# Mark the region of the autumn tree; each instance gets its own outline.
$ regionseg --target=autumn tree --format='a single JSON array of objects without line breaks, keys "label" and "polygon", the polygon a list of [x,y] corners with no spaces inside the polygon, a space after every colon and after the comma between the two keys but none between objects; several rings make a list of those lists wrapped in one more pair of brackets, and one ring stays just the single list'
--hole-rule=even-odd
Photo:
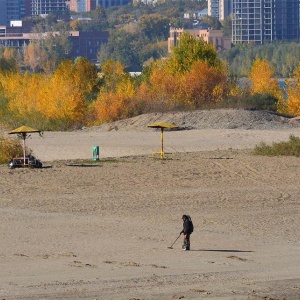
[{"label": "autumn tree", "polygon": [[88,79],[86,77],[86,88],[83,88],[81,79],[84,75],[77,74],[85,68],[81,68],[77,69],[76,63],[74,63],[70,60],[62,61],[50,78],[49,82],[46,89],[44,89],[43,96],[39,103],[41,112],[42,110],[48,118],[60,123],[67,128],[71,127],[81,126],[84,120],[85,104],[85,92],[90,91]]},{"label": "autumn tree", "polygon": [[217,67],[209,65],[206,61],[196,61],[192,66],[191,70],[185,74],[185,87],[186,99],[188,99],[189,107],[196,109],[196,108],[211,107],[222,102],[231,92],[232,87],[229,83],[228,78],[229,74],[225,66],[221,67]]},{"label": "autumn tree", "polygon": [[286,103],[287,107],[287,112],[291,114],[299,116],[300,114],[300,63],[295,70],[291,79],[286,81],[287,87],[287,99]]},{"label": "autumn tree", "polygon": [[43,69],[44,65],[47,63],[48,57],[46,52],[42,47],[40,42],[38,41],[32,41],[28,46],[26,45],[23,46],[23,59],[24,65],[28,66],[33,72]]},{"label": "autumn tree", "polygon": [[274,78],[275,69],[271,67],[269,62],[266,60],[262,60],[258,58],[253,62],[249,75],[249,78],[251,83],[251,87],[250,87],[252,95],[258,94],[263,95],[269,95],[274,96],[277,101],[276,105],[282,109],[283,94],[280,88],[279,84],[278,79]]},{"label": "autumn tree", "polygon": [[45,115],[39,109],[39,100],[43,90],[46,85],[47,87],[47,78],[42,74],[31,74],[27,72],[22,74],[20,73],[8,73],[5,77],[1,77],[1,82],[2,84],[4,97],[8,100],[7,107],[7,114],[10,115],[10,122],[24,123],[25,122],[31,126],[38,126],[39,127],[46,122]]},{"label": "autumn tree", "polygon": [[93,115],[94,124],[100,124],[104,122],[109,122],[130,117],[136,114],[136,106],[134,102],[135,90],[134,82],[129,73],[125,72],[124,67],[120,62],[109,60],[101,66],[103,83],[97,98],[95,102],[90,105],[90,115]]},{"label": "autumn tree", "polygon": [[144,81],[139,87],[137,97],[145,100],[144,105],[145,109],[155,110],[192,109],[208,106],[221,102],[229,93],[228,74],[226,65],[218,59],[216,51],[212,45],[208,44],[201,39],[194,37],[187,33],[183,33],[180,37],[179,45],[173,48],[172,53],[170,58],[152,64]]},{"label": "autumn tree", "polygon": [[51,76],[41,73],[16,73],[0,74],[0,79],[2,90],[3,107],[9,111],[13,119],[25,121],[33,126],[45,129],[64,129],[77,128],[86,123],[86,112],[88,103],[97,97],[97,87],[98,83],[97,68],[84,58],[78,58],[75,62],[68,60],[62,62]]}]

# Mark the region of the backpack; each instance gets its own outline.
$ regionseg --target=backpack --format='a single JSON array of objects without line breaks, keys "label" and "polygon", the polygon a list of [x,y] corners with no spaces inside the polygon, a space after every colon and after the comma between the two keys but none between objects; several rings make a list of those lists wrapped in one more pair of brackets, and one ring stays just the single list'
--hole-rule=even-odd
[{"label": "backpack", "polygon": [[188,220],[189,220],[190,226],[190,232],[192,233],[194,230],[194,226],[191,218],[188,214],[187,216]]}]

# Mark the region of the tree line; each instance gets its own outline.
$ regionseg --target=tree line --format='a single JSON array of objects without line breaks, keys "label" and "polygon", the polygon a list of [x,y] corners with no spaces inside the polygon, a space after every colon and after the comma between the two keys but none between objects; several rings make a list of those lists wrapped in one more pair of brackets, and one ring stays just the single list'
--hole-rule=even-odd
[{"label": "tree line", "polygon": [[261,45],[245,44],[237,45],[231,49],[221,52],[220,53],[220,57],[228,62],[230,69],[231,73],[235,74],[240,77],[245,77],[249,72],[251,68],[253,61],[258,58],[267,60],[274,69],[274,76],[284,78],[288,78],[292,77],[294,71],[298,65],[300,60],[300,43],[296,42],[277,42],[269,43]]},{"label": "tree line", "polygon": [[121,62],[116,60],[107,60],[102,64],[100,73],[96,66],[84,58],[80,57],[75,60],[63,60],[52,73],[44,73],[22,72],[13,57],[9,57],[9,51],[0,57],[0,125],[9,128],[24,124],[44,130],[68,130],[110,122],[150,112],[162,112],[180,110],[191,110],[207,108],[236,107],[267,109],[300,116],[300,66],[296,67],[284,93],[275,77],[275,70],[268,60],[258,58],[254,60],[247,76],[250,85],[241,85],[237,77],[232,75],[228,64],[220,58],[213,46],[188,34],[184,33],[181,37],[180,44],[172,49],[172,53],[167,57],[156,60],[144,67],[141,76],[132,77]]}]

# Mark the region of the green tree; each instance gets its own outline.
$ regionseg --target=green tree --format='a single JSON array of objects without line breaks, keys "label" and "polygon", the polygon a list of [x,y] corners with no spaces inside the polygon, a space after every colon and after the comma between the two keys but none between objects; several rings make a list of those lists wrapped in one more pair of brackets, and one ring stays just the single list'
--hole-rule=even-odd
[{"label": "green tree", "polygon": [[227,16],[222,22],[222,31],[225,36],[231,36],[232,34],[232,20],[231,16]]},{"label": "green tree", "polygon": [[169,27],[170,19],[166,17],[156,14],[152,14],[150,15],[144,15],[140,18],[138,23],[141,34],[145,36],[149,41],[166,40],[169,36]]},{"label": "green tree", "polygon": [[222,25],[218,19],[214,17],[210,16],[206,15],[208,16],[206,16],[201,20],[205,23],[209,24],[210,27],[214,30],[220,30],[222,26]]},{"label": "green tree", "polygon": [[213,66],[216,67],[221,65],[221,62],[213,45],[206,43],[203,39],[199,39],[193,36],[185,32],[180,36],[179,45],[172,48],[172,55],[169,61],[169,66],[174,73],[183,73],[189,71],[194,63],[198,60],[207,62],[209,66]]},{"label": "green tree", "polygon": [[101,47],[101,48],[97,55],[97,58],[101,66],[107,60],[120,61],[124,65],[127,70],[133,70],[140,69],[140,63],[138,55],[140,49],[135,47],[133,43],[136,39],[135,33],[128,32],[122,28],[112,31],[107,44]]}]

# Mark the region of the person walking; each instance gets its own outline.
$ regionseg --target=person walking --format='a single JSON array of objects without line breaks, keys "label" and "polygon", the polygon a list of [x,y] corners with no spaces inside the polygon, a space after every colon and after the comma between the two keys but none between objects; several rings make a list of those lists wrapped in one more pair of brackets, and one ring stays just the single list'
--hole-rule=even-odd
[{"label": "person walking", "polygon": [[194,229],[193,224],[193,223],[190,216],[188,215],[184,215],[182,216],[183,224],[183,228],[181,232],[180,231],[180,235],[183,234],[184,236],[183,244],[181,249],[185,251],[190,250],[190,236]]}]

